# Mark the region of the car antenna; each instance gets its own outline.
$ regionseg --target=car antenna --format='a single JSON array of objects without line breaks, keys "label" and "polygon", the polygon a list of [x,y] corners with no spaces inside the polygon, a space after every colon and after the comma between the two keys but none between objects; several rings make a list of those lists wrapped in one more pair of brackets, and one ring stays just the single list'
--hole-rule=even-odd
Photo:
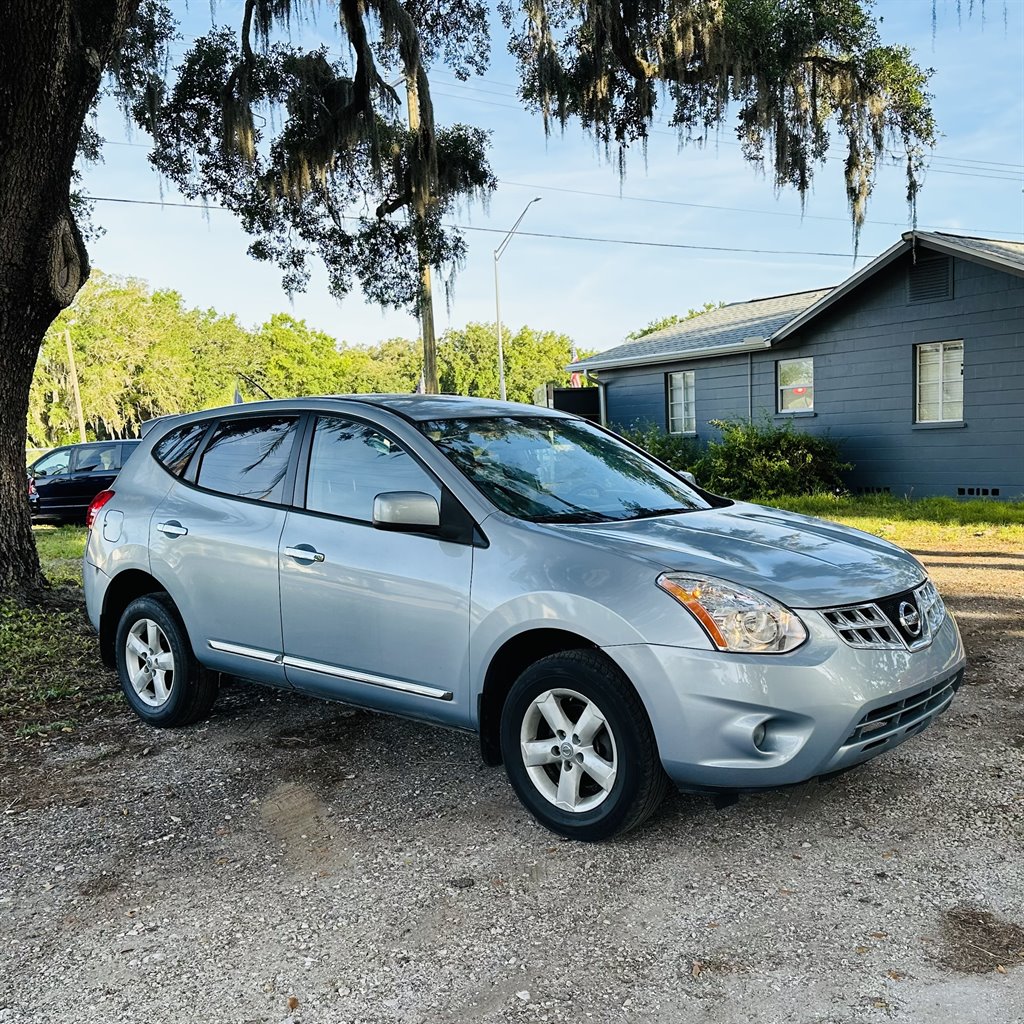
[{"label": "car antenna", "polygon": [[245,380],[265,395],[266,399],[273,400],[269,392],[253,379],[249,376],[241,372],[236,370],[236,375]]}]

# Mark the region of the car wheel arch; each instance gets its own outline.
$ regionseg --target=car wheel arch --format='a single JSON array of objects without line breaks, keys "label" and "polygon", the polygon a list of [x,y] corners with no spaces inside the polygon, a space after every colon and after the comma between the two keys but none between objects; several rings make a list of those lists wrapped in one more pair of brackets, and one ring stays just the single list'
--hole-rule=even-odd
[{"label": "car wheel arch", "polygon": [[105,592],[99,630],[101,659],[107,667],[115,668],[114,642],[121,617],[125,610],[135,599],[151,593],[168,593],[167,589],[154,577],[141,569],[127,569],[113,577]]},{"label": "car wheel arch", "polygon": [[484,676],[484,683],[477,699],[478,724],[481,754],[486,764],[497,767],[502,764],[500,745],[500,722],[505,701],[513,685],[525,669],[542,658],[565,651],[585,649],[598,650],[598,646],[590,640],[569,630],[552,628],[534,628],[515,635],[504,642],[492,656]]}]

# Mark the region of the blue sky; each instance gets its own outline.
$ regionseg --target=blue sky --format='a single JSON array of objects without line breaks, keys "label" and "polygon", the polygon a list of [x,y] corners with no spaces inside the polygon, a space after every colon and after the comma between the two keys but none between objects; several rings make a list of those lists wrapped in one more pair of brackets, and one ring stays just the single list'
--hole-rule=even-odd
[{"label": "blue sky", "polygon": [[[742,161],[731,125],[723,129],[717,144],[680,149],[672,130],[656,126],[646,154],[632,154],[624,181],[577,129],[545,139],[540,119],[525,111],[515,95],[515,70],[499,23],[495,25],[492,67],[484,77],[463,84],[441,69],[431,76],[436,121],[474,124],[494,131],[490,160],[500,184],[487,210],[469,207],[457,220],[474,228],[508,229],[531,198],[540,195],[500,262],[503,323],[567,332],[582,347],[606,348],[649,320],[714,301],[734,301],[836,284],[866,260],[852,260],[853,246],[843,187],[841,150],[819,171],[802,215],[796,194],[776,195],[769,177]],[[940,136],[918,204],[919,227],[1024,240],[1024,0],[976,0],[968,17],[969,0],[936,0],[937,25],[932,33],[932,0],[879,0],[884,41],[911,46],[919,63],[936,69],[931,85]],[[95,217],[107,233],[89,246],[94,265],[107,272],[139,276],[156,287],[177,289],[188,304],[235,314],[249,326],[285,310],[343,341],[368,344],[390,336],[417,336],[414,318],[368,305],[357,292],[340,303],[327,294],[324,271],[317,267],[307,292],[288,300],[276,269],[246,256],[248,238],[226,212],[99,202]],[[128,133],[117,109],[103,107],[98,127],[107,140],[103,163],[85,169],[85,190],[95,196],[174,202],[182,198],[148,167],[145,135]],[[438,286],[435,314],[438,329],[494,318],[493,250],[502,235],[469,230],[469,260],[456,279],[449,309]],[[909,226],[902,167],[881,167],[860,243],[860,254],[869,259],[893,243]],[[187,39],[207,31],[212,9],[206,0],[169,0]],[[241,0],[216,0],[216,24],[239,24]],[[656,247],[535,237],[532,233],[660,242]],[[733,253],[678,245],[785,251]],[[324,19],[298,39],[311,39],[330,30]]]}]

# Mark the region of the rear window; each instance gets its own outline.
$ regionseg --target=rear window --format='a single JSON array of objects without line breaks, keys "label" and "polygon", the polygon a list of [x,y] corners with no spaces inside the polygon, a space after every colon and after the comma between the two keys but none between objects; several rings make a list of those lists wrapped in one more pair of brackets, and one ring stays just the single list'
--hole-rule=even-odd
[{"label": "rear window", "polygon": [[275,503],[282,502],[284,480],[296,431],[297,417],[263,417],[248,419],[233,419],[220,422],[201,457],[197,484],[207,489],[234,496]]},{"label": "rear window", "polygon": [[[203,436],[209,425],[207,421],[183,426],[171,431],[153,447],[153,456],[170,472],[179,478],[183,475]],[[126,446],[125,459],[133,448]]]}]

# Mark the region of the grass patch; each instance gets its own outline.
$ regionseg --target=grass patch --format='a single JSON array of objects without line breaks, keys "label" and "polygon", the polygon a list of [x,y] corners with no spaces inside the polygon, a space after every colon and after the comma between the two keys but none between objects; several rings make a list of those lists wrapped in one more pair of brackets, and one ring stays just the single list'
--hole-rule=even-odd
[{"label": "grass patch", "polygon": [[0,711],[0,720],[20,721],[22,735],[68,728],[93,703],[106,697],[112,689],[111,677],[100,661],[97,641],[81,607],[56,607],[51,604],[23,604],[10,599],[0,602]]},{"label": "grass patch", "polygon": [[54,589],[37,601],[0,600],[0,722],[17,722],[17,735],[28,736],[72,729],[76,721],[90,712],[91,705],[108,699],[113,690],[112,677],[100,662],[97,639],[85,615],[81,586],[82,582],[81,561],[86,541],[85,527],[36,526],[34,533],[43,571]]},{"label": "grass patch", "polygon": [[882,495],[854,497],[838,497],[828,494],[815,495],[772,499],[769,504],[792,511],[831,520],[863,530],[906,547],[923,547],[939,544],[962,548],[976,537],[1011,547],[1024,547],[1024,502],[958,501],[950,497],[911,499]]},{"label": "grass patch", "polygon": [[47,578],[53,586],[68,585],[82,586],[82,569],[81,564],[86,544],[87,532],[83,526],[50,526],[40,525],[32,528],[43,571]]}]

